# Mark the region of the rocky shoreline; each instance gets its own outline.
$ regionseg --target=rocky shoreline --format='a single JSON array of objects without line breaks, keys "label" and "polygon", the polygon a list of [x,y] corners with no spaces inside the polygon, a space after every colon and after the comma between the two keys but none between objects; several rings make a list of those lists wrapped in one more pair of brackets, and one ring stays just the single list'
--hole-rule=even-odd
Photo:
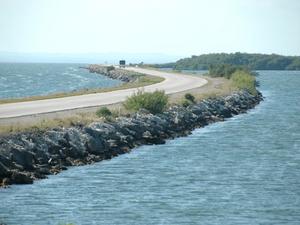
[{"label": "rocky shoreline", "polygon": [[97,162],[123,154],[138,146],[148,144],[164,144],[165,140],[188,135],[193,129],[198,128],[217,121],[221,121],[232,116],[245,112],[249,109],[253,108],[263,99],[260,93],[256,96],[252,95],[246,91],[239,91],[228,96],[205,100],[187,107],[177,106],[172,106],[162,114],[154,115],[142,109],[131,117],[123,117],[117,118],[115,122],[95,122],[87,126],[79,126],[68,128],[62,128],[45,131],[27,132],[0,137],[0,186],[4,187],[11,184],[31,184],[34,180],[45,178],[50,174],[56,174],[70,166],[78,166]]},{"label": "rocky shoreline", "polygon": [[96,64],[92,64],[87,67],[83,67],[83,68],[88,69],[90,73],[97,73],[108,77],[112,79],[115,79],[120,80],[124,82],[133,82],[135,81],[140,77],[145,75],[139,73],[122,69],[115,68],[114,66],[105,66]]}]

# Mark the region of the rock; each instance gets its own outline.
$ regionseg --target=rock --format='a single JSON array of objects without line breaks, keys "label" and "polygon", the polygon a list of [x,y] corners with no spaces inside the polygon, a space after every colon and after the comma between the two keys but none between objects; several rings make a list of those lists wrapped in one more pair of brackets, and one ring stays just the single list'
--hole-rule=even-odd
[{"label": "rock", "polygon": [[48,163],[51,158],[50,154],[46,151],[44,151],[39,150],[35,153],[36,155],[35,154],[36,158],[36,162],[39,164],[44,164]]},{"label": "rock", "polygon": [[31,170],[35,167],[33,167],[34,159],[35,158],[33,153],[28,151],[25,151],[27,150],[22,148],[16,149],[18,148],[14,148],[10,150],[11,156],[12,161],[21,166],[25,169],[23,170]]},{"label": "rock", "polygon": [[8,168],[0,162],[0,179],[2,179],[6,177],[7,175],[8,177],[9,171],[8,173]]},{"label": "rock", "polygon": [[29,173],[25,173],[13,171],[11,176],[9,180],[9,183],[12,184],[31,184],[33,183],[33,179],[31,177]]},{"label": "rock", "polygon": [[[10,185],[10,181],[9,178],[4,178],[2,181],[2,183],[0,183],[0,187],[5,187],[9,185]],[[1,179],[0,178],[0,180],[1,180]],[[1,225],[1,222],[0,224]]]},{"label": "rock", "polygon": [[70,157],[75,158],[83,158],[86,154],[86,147],[87,141],[88,139],[86,135],[81,132],[77,129],[73,128],[71,128],[67,130],[65,137],[69,145],[69,148],[67,148],[65,154]]},{"label": "rock", "polygon": [[0,152],[0,163],[4,165],[5,167],[12,168],[13,167],[13,163],[12,162],[9,158],[4,156],[3,154],[2,156]]},{"label": "rock", "polygon": [[140,77],[145,75],[139,73],[122,69],[119,69],[112,66],[106,66],[94,64],[90,65],[86,68],[92,73],[97,73],[108,77],[113,79],[117,79],[122,81],[125,82],[133,82],[135,81]]},{"label": "rock", "polygon": [[236,114],[244,112],[259,103],[262,99],[261,95],[254,96],[244,91],[233,93],[229,96],[212,99],[207,99],[187,107],[173,106],[161,114],[154,115],[145,110],[141,110],[129,118],[125,117],[117,118],[116,122],[107,123],[99,122],[94,122],[87,126],[48,130],[43,132],[39,131],[17,134],[13,134],[6,137],[0,137],[0,185],[32,183],[34,179],[40,179],[45,177],[50,174],[56,174],[63,170],[68,166],[79,166],[96,162],[129,152],[132,148],[144,144],[164,144],[166,139],[189,135],[193,129],[197,127],[201,127],[210,123],[223,120]]},{"label": "rock", "polygon": [[89,128],[88,128],[84,130],[88,133],[87,137],[87,141],[86,144],[87,150],[88,152],[93,154],[98,155],[105,152],[106,148],[103,140],[98,132]]},{"label": "rock", "polygon": [[65,137],[66,133],[65,131],[61,129],[56,129],[58,130],[52,130],[45,132],[44,139],[45,143],[47,144],[49,153],[54,154],[59,154],[60,152],[59,150],[63,147],[68,146],[68,143]]},{"label": "rock", "polygon": [[119,142],[120,138],[117,134],[116,128],[110,124],[104,123],[92,123],[92,124],[85,128],[84,131],[87,135],[87,148],[88,152],[89,152],[96,155],[103,154],[103,153],[107,154],[108,149],[111,147],[107,140],[114,140]]},{"label": "rock", "polygon": [[36,168],[37,172],[39,172],[41,174],[47,175],[51,174],[50,171],[49,165],[48,164],[44,164],[42,165],[37,165]]}]

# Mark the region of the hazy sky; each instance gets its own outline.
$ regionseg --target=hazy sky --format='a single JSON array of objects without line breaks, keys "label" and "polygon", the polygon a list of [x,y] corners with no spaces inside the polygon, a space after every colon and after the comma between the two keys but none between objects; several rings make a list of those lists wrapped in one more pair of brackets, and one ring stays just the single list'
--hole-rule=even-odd
[{"label": "hazy sky", "polygon": [[81,53],[99,52],[160,53],[179,55],[188,55],[215,52],[234,52],[238,51],[245,52],[276,53],[288,55],[300,55],[300,0],[165,0],[0,0],[0,51],[15,52]]}]

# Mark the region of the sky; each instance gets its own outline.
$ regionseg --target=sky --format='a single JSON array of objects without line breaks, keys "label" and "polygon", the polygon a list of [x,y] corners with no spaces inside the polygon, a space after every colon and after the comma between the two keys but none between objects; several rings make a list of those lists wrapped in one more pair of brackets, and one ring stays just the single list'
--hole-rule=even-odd
[{"label": "sky", "polygon": [[115,52],[138,53],[158,53],[181,56],[199,55],[206,53],[225,52],[274,53],[286,55],[300,55],[300,0],[294,0],[160,0],[0,0],[0,52],[35,53],[67,53],[71,54],[84,53],[111,53]]}]

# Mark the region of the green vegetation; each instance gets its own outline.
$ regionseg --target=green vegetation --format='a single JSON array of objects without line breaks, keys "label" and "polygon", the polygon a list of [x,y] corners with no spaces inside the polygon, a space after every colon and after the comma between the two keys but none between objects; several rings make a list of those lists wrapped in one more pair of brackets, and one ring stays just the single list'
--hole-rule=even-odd
[{"label": "green vegetation", "polygon": [[195,96],[190,93],[186,93],[184,96],[184,101],[183,99],[182,105],[183,107],[187,107],[196,102],[195,100]]},{"label": "green vegetation", "polygon": [[[84,126],[89,124],[93,122],[114,121],[115,118],[119,116],[127,116],[131,113],[122,107],[122,104],[117,103],[103,108],[107,108],[111,112],[111,116],[105,116],[97,115],[97,111],[102,111],[101,108],[96,111],[94,109],[81,112],[72,112],[72,110],[62,114],[58,115],[53,118],[51,116],[37,115],[34,119],[24,120],[20,119],[20,120],[11,121],[6,123],[0,124],[0,135],[12,133],[24,132],[31,131],[43,131],[55,128],[78,126]],[[103,113],[107,115],[110,113]]]},{"label": "green vegetation", "polygon": [[132,111],[137,111],[140,109],[145,109],[154,114],[161,113],[166,107],[168,103],[168,96],[163,92],[165,91],[156,91],[152,93],[145,92],[141,91],[138,91],[138,92],[134,94],[126,100],[123,104],[125,108],[126,109]]},{"label": "green vegetation", "polygon": [[187,100],[183,100],[182,105],[182,106],[186,108],[187,107],[191,105],[191,102]]},{"label": "green vegetation", "polygon": [[101,107],[100,109],[96,111],[96,115],[99,117],[102,117],[107,118],[111,116],[112,116],[112,112],[106,107]]},{"label": "green vegetation", "polygon": [[231,75],[237,71],[243,71],[250,74],[254,76],[258,74],[252,71],[248,68],[247,67],[231,65],[227,64],[219,64],[217,65],[211,65],[209,68],[209,76],[214,77],[223,77],[229,79],[231,78]]},{"label": "green vegetation", "polygon": [[0,134],[14,133],[30,131],[43,131],[48,130],[53,128],[64,127],[68,127],[80,125],[84,125],[97,121],[104,121],[100,119],[102,118],[97,117],[95,113],[95,112],[91,113],[78,113],[77,115],[67,116],[69,117],[55,118],[35,119],[35,121],[25,122],[22,121],[14,123],[0,125]]},{"label": "green vegetation", "polygon": [[115,68],[114,66],[108,66],[106,67],[107,71],[108,72],[109,72],[116,69]]},{"label": "green vegetation", "polygon": [[210,65],[209,68],[209,75],[212,77],[224,77],[228,79],[230,79],[230,77],[235,71],[239,69],[238,67],[233,66],[226,64],[222,64],[218,65]]},{"label": "green vegetation", "polygon": [[192,103],[195,103],[195,96],[194,96],[190,93],[186,93],[184,97],[185,97],[186,100]]},{"label": "green vegetation", "polygon": [[181,59],[174,63],[160,64],[151,65],[158,68],[172,68],[176,70],[209,70],[210,65],[229,64],[239,66],[245,66],[253,70],[300,70],[300,56],[285,56],[274,54],[254,54],[242,53],[239,52],[235,53],[228,54],[224,53],[205,54],[198,56],[194,55],[188,58]]},{"label": "green vegetation", "polygon": [[241,90],[244,89],[245,89],[251,93],[251,94],[255,95],[257,94],[256,85],[256,81],[254,76],[244,71],[240,70],[239,71],[235,71],[231,76],[230,80],[232,81],[233,86]]},{"label": "green vegetation", "polygon": [[210,66],[209,71],[209,75],[213,77],[223,77],[229,79],[232,83],[233,87],[238,89],[240,90],[244,89],[248,90],[251,94],[257,94],[256,86],[259,84],[256,81],[255,76],[258,74],[254,72],[245,67],[240,66],[236,66],[224,64],[220,65],[218,65]]}]

